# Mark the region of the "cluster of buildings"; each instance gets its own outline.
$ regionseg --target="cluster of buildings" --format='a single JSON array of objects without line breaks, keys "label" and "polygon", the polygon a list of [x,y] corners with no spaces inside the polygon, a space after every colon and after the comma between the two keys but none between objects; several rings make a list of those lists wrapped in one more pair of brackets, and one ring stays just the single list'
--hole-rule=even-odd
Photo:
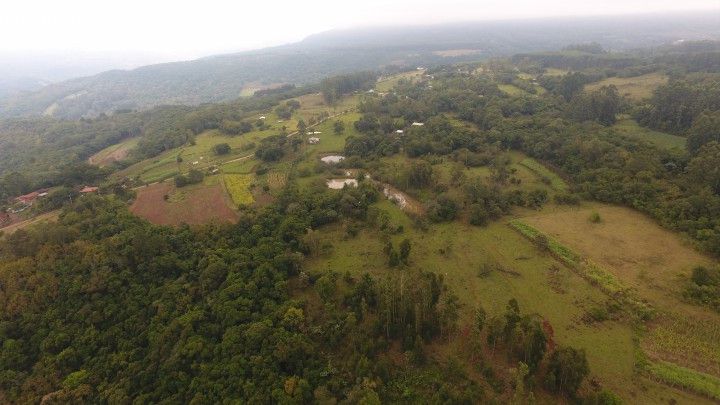
[{"label": "cluster of buildings", "polygon": [[[13,199],[14,205],[8,209],[8,212],[13,213],[19,213],[24,211],[35,203],[35,201],[47,196],[50,191],[47,189],[40,189],[29,193],[18,196]],[[87,185],[77,190],[81,195],[98,192],[99,188],[95,186],[87,186]],[[0,223],[2,225],[4,216],[0,215]],[[8,213],[1,213],[6,215]]]}]

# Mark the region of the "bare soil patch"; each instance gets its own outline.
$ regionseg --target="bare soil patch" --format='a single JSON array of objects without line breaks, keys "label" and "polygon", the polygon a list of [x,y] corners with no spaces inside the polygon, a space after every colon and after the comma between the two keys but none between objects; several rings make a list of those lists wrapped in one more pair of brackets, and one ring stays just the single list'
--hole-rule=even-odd
[{"label": "bare soil patch", "polygon": [[137,190],[137,197],[130,208],[133,213],[153,223],[161,225],[202,224],[213,222],[236,222],[238,218],[238,213],[228,206],[226,197],[220,184],[210,185],[199,185],[178,189],[170,183],[164,182],[154,184]]}]

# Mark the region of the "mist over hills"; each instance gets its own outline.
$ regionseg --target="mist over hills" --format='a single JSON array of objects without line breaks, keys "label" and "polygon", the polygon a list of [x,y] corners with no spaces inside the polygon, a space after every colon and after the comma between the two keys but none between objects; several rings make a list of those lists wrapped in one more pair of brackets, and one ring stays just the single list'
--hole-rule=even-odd
[{"label": "mist over hills", "polygon": [[207,57],[191,61],[150,65],[131,70],[115,70],[47,85],[37,90],[0,98],[0,118],[36,115],[48,115],[63,118],[91,117],[121,109],[143,109],[164,104],[197,104],[230,100],[268,86],[289,83],[300,85],[315,82],[326,76],[360,70],[394,70],[421,65],[427,66],[556,49],[575,43],[595,42],[610,50],[619,51],[642,47],[653,47],[681,40],[720,40],[720,25],[717,13],[677,13],[628,16],[541,19],[452,23],[424,26],[371,27],[330,31],[313,35],[298,43],[253,51]]}]

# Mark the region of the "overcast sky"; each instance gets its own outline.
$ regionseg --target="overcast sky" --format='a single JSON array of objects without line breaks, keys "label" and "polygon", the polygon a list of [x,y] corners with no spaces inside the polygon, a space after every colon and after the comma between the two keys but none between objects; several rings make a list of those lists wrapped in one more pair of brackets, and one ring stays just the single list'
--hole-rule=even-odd
[{"label": "overcast sky", "polygon": [[268,0],[209,0],[195,1],[173,0],[8,0],[0,2],[0,52],[95,52],[108,51],[121,53],[138,52],[161,55],[174,59],[190,58],[221,52],[257,48],[297,41],[310,34],[330,29],[372,25],[436,23],[460,20],[487,20],[582,15],[598,15],[709,9],[720,10],[720,0],[608,0],[604,1],[548,0],[307,0],[278,1]]}]

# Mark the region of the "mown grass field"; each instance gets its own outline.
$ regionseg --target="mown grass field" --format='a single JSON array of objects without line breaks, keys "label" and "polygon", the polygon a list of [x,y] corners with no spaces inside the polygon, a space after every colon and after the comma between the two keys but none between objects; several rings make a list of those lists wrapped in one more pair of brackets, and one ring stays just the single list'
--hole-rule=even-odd
[{"label": "mown grass field", "polygon": [[643,140],[651,143],[661,148],[672,149],[676,149],[685,150],[686,138],[679,136],[652,130],[652,129],[639,126],[636,121],[630,118],[625,117],[621,117],[611,129],[622,135]]},{"label": "mown grass field", "polygon": [[253,181],[253,176],[248,174],[224,174],[223,179],[225,187],[233,202],[236,206],[249,205],[254,202],[253,196],[249,189]]},{"label": "mown grass field", "polygon": [[616,86],[620,95],[623,95],[635,100],[639,100],[651,97],[654,90],[661,85],[667,83],[668,77],[664,74],[656,72],[633,77],[611,77],[598,82],[592,83],[585,86],[585,90],[590,91],[595,90],[603,86],[610,85]]}]

